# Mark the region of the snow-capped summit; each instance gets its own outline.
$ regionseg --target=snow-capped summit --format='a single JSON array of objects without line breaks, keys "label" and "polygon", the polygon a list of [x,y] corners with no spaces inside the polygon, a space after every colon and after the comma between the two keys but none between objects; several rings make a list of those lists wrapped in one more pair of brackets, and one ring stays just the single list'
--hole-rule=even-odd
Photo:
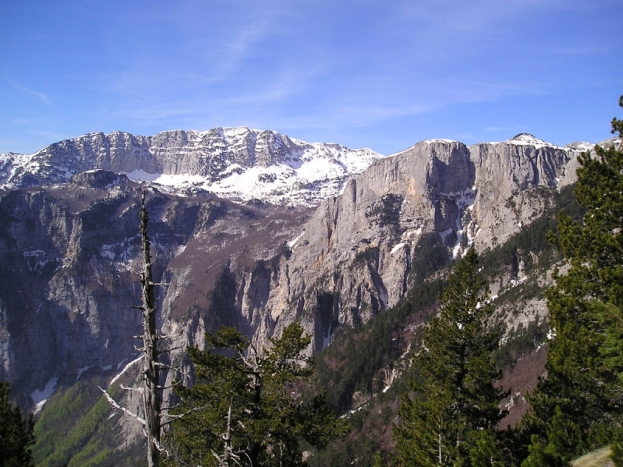
[{"label": "snow-capped summit", "polygon": [[509,144],[522,145],[526,145],[535,146],[536,148],[545,147],[557,147],[557,146],[540,139],[528,133],[521,133],[503,142]]},{"label": "snow-capped summit", "polygon": [[566,145],[565,148],[566,148],[571,151],[579,152],[583,152],[590,151],[595,147],[595,143],[585,142],[574,142]]},{"label": "snow-capped summit", "polygon": [[337,196],[348,179],[364,170],[375,160],[384,156],[369,149],[350,149],[338,144],[309,143],[272,131],[253,130],[245,127],[219,128],[203,131],[171,130],[147,137],[135,136],[125,132],[93,133],[56,143],[30,155],[8,153],[0,155],[0,188],[8,189],[67,182],[76,173],[98,168],[125,174],[131,179],[161,184],[171,190],[192,188],[201,189],[238,201],[258,199],[268,202],[302,205],[314,205],[329,196]]},{"label": "snow-capped summit", "polygon": [[455,140],[438,138],[435,138],[431,139],[427,139],[423,141],[423,142],[427,144],[440,143],[451,143],[456,142]]}]

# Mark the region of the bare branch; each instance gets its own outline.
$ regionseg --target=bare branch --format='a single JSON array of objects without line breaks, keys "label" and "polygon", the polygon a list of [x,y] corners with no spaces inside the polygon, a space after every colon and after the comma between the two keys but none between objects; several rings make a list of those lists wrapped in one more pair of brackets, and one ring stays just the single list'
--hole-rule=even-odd
[{"label": "bare branch", "polygon": [[155,362],[154,365],[174,371],[179,374],[186,376],[187,375],[183,370],[181,367],[176,367],[160,362]]},{"label": "bare branch", "polygon": [[175,421],[183,418],[191,414],[192,413],[202,410],[209,406],[206,405],[202,405],[204,406],[195,407],[183,413],[184,414],[172,415],[166,414],[165,416],[169,418],[169,419],[165,421],[160,423],[160,426],[163,427]]},{"label": "bare branch", "polygon": [[171,410],[175,409],[181,405],[181,403],[179,403],[171,407],[161,407],[161,411],[164,411]]},{"label": "bare branch", "polygon": [[124,390],[133,391],[144,393],[144,388],[138,388],[126,387],[125,385],[121,384],[120,383],[120,388]]},{"label": "bare branch", "polygon": [[170,389],[175,387],[180,383],[178,382],[177,384],[173,384],[168,386],[157,385],[157,389],[161,390]]},{"label": "bare branch", "polygon": [[257,348],[254,346],[252,342],[249,343],[249,348],[252,352],[254,357],[257,358],[258,354]]},{"label": "bare branch", "polygon": [[243,363],[254,372],[257,372],[258,370],[257,365],[258,367],[257,362],[249,362],[248,358],[240,356],[242,357],[240,357]]},{"label": "bare branch", "polygon": [[173,370],[178,370],[178,368],[177,367],[173,367],[167,364],[160,362],[154,362],[155,367],[156,366],[165,368]]},{"label": "bare branch", "polygon": [[98,386],[106,398],[109,403],[112,407],[125,413],[135,419],[139,422],[144,426],[147,424],[145,420],[129,410],[127,408],[123,407],[116,402],[105,390]]},{"label": "bare branch", "polygon": [[[175,350],[186,348],[186,345],[181,345],[179,346],[178,346],[166,349],[159,349],[160,353],[169,353]],[[164,339],[161,337],[159,337],[159,339]]]},{"label": "bare branch", "polygon": [[[151,439],[154,444],[156,448],[160,453],[164,453],[167,457],[170,457],[170,453],[164,448],[156,438],[152,437]],[[149,439],[149,436],[144,428],[143,429],[142,431],[146,438]]]}]

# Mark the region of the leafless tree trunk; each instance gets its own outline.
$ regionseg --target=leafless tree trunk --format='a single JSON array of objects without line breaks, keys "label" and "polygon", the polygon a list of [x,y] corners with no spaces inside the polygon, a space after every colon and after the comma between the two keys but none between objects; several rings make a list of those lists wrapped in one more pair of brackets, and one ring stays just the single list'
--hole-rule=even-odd
[{"label": "leafless tree trunk", "polygon": [[143,317],[143,351],[145,355],[143,372],[144,384],[143,400],[144,404],[147,438],[147,455],[148,467],[159,467],[160,463],[161,405],[159,382],[159,369],[158,360],[160,352],[158,346],[159,338],[156,323],[156,303],[151,268],[150,244],[147,225],[149,219],[145,205],[145,191],[143,190],[141,198],[140,217],[140,230],[142,241],[143,269],[140,275],[140,280],[142,292],[142,304],[141,309]]},{"label": "leafless tree trunk", "polygon": [[147,438],[147,459],[148,467],[160,467],[160,457],[163,452],[168,455],[161,445],[161,434],[163,427],[201,408],[197,406],[182,414],[172,415],[168,411],[176,407],[162,407],[162,390],[170,389],[174,386],[166,387],[159,385],[160,369],[164,368],[178,373],[182,377],[174,385],[183,383],[187,376],[180,368],[176,368],[159,361],[160,355],[176,349],[174,348],[161,348],[158,343],[168,337],[158,334],[156,316],[155,284],[152,277],[152,262],[150,252],[150,243],[147,226],[149,219],[145,204],[145,190],[142,190],[139,216],[140,220],[140,232],[142,243],[143,266],[140,275],[142,305],[132,307],[141,311],[143,319],[143,335],[134,337],[143,340],[143,348],[135,348],[143,353],[143,369],[142,373],[143,385],[139,388],[128,388],[121,385],[122,389],[141,392],[143,400],[144,418],[117,403],[104,389],[100,388],[112,407],[136,419],[143,427],[143,431]]},{"label": "leafless tree trunk", "polygon": [[163,388],[159,384],[159,371],[161,366],[168,367],[157,360],[162,352],[157,343],[164,337],[158,335],[156,321],[156,302],[151,269],[152,265],[147,225],[149,219],[145,205],[145,189],[141,194],[140,219],[140,233],[142,241],[143,267],[140,276],[140,281],[142,293],[142,305],[131,307],[141,310],[143,318],[143,335],[134,337],[143,340],[143,347],[139,349],[143,354],[143,388],[127,388],[121,385],[122,389],[141,392],[143,400],[144,418],[117,403],[104,389],[100,388],[112,407],[119,410],[137,420],[143,427],[143,431],[147,438],[147,459],[148,467],[160,467],[160,455],[162,448],[160,444],[162,426],[172,421],[171,419],[161,424],[161,392]]}]

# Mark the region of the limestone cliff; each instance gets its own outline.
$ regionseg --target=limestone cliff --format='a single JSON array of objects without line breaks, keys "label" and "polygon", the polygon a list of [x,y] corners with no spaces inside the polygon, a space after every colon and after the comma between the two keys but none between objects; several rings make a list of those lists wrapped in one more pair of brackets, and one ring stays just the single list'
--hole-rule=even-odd
[{"label": "limestone cliff", "polygon": [[459,142],[444,140],[428,140],[392,157],[377,161],[361,175],[350,181],[341,195],[324,201],[292,242],[293,253],[290,259],[281,261],[267,301],[264,328],[255,337],[259,341],[294,320],[301,320],[315,337],[312,350],[318,351],[328,342],[331,329],[341,325],[352,325],[369,320],[383,310],[397,303],[417,278],[425,261],[436,262],[438,267],[443,260],[458,256],[471,246],[481,251],[498,245],[540,216],[551,202],[551,196],[571,159],[569,151],[548,144],[529,135],[520,135],[502,143],[485,143],[467,147]]},{"label": "limestone cliff", "polygon": [[246,201],[257,199],[275,204],[308,205],[316,204],[325,197],[338,194],[346,181],[366,168],[382,155],[368,149],[350,149],[337,144],[304,142],[273,131],[252,130],[244,127],[220,128],[204,131],[166,131],[153,136],[135,136],[126,132],[93,133],[55,143],[33,154],[27,155],[8,153],[0,155],[0,188],[11,189],[67,182],[73,175],[89,170],[100,169],[127,174],[130,179],[137,181],[152,181],[171,192],[206,190],[233,200]]},{"label": "limestone cliff", "polygon": [[[565,148],[550,145],[529,135],[519,135],[508,142],[471,145],[449,140],[425,140],[394,156],[376,160],[369,168],[346,184],[342,193],[325,199],[315,210],[273,205],[255,201],[240,205],[200,190],[167,193],[155,188],[147,195],[159,288],[161,323],[176,345],[202,342],[202,333],[225,324],[239,326],[261,345],[291,321],[298,320],[314,338],[310,351],[320,351],[338,326],[350,326],[367,321],[398,302],[423,273],[463,253],[470,245],[481,251],[501,244],[541,215],[558,185],[572,181],[571,168],[580,146]],[[57,384],[72,384],[84,370],[97,365],[113,374],[134,356],[132,336],[138,334],[140,324],[137,314],[127,307],[139,300],[136,275],[139,244],[137,212],[139,184],[112,171],[90,171],[76,173],[68,182],[7,191],[0,196],[0,267],[4,278],[0,285],[0,377],[13,380],[15,389],[37,402]],[[183,149],[198,143],[185,132],[171,132],[148,139],[119,134],[58,143],[37,173],[56,173],[55,156],[67,167],[66,154],[77,154],[75,172],[91,156],[118,172],[203,170],[208,177],[219,159],[216,152],[204,159]],[[278,136],[272,133],[262,136],[247,134],[255,143],[236,153],[241,165],[253,159],[264,164],[290,157],[292,153],[269,150]],[[64,145],[78,145],[70,151],[63,150]]]}]

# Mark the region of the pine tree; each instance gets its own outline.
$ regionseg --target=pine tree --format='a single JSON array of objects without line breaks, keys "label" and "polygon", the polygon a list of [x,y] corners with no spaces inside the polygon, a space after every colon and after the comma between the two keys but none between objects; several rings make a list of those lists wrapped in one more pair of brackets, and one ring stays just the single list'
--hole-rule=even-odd
[{"label": "pine tree", "polygon": [[[493,310],[488,301],[488,289],[486,280],[478,275],[477,255],[472,248],[458,264],[440,298],[440,312],[423,332],[423,342],[420,352],[414,357],[413,364],[419,375],[410,382],[413,396],[403,395],[399,411],[401,422],[394,430],[400,464],[407,466],[437,466],[441,465],[470,466],[479,445],[487,447],[489,461],[501,457],[494,429],[503,416],[498,403],[508,394],[496,385],[502,374],[496,368],[491,352],[499,345],[499,334],[492,329],[490,321]],[[477,458],[477,465],[486,465],[487,459]]]},{"label": "pine tree", "polygon": [[28,419],[23,419],[20,409],[12,405],[9,400],[9,382],[0,382],[0,467],[34,467],[34,459],[30,447],[35,444],[34,429],[34,421],[31,413]]},{"label": "pine tree", "polygon": [[[616,394],[617,376],[623,367],[623,237],[623,152],[612,146],[606,149],[595,146],[595,155],[584,153],[579,157],[580,166],[575,192],[578,203],[588,210],[580,222],[575,222],[569,217],[561,213],[558,219],[557,236],[551,238],[564,255],[569,267],[567,273],[555,275],[556,285],[548,291],[547,297],[551,338],[548,343],[547,376],[541,380],[529,399],[533,409],[524,422],[524,428],[533,434],[529,458],[523,465],[537,465],[539,456],[549,456],[549,465],[563,465],[577,455],[609,441],[613,427],[617,425],[620,399]],[[615,118],[612,123],[612,133],[623,131],[623,123]],[[618,103],[623,107],[623,96]]]},{"label": "pine tree", "polygon": [[503,454],[495,435],[491,430],[480,431],[480,436],[476,439],[475,446],[470,450],[471,467],[488,467],[496,465],[503,465],[504,459]]},{"label": "pine tree", "polygon": [[179,410],[188,413],[184,418],[174,423],[172,432],[167,435],[167,443],[172,456],[171,465],[238,465],[247,466],[298,465],[302,463],[300,440],[304,439],[314,447],[323,447],[333,437],[345,434],[347,425],[335,416],[322,397],[316,397],[307,403],[301,402],[297,396],[299,383],[313,375],[309,360],[303,353],[310,341],[299,324],[293,324],[285,328],[280,338],[271,340],[271,347],[260,352],[252,346],[247,338],[234,328],[223,328],[215,333],[206,333],[206,349],[202,351],[195,347],[188,348],[190,358],[195,366],[196,381],[192,387],[177,387],[176,391],[182,400]]}]

